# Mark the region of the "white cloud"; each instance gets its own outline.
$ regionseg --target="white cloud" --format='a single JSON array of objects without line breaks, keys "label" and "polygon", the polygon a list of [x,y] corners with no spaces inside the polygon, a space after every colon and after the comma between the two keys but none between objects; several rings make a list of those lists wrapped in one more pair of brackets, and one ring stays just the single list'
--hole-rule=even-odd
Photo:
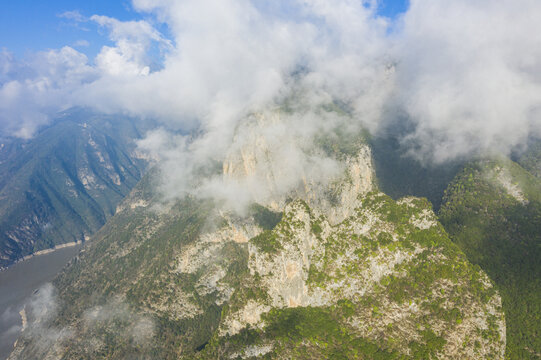
[{"label": "white cloud", "polygon": [[76,28],[76,29],[88,32],[91,30],[84,25],[89,22],[90,19],[82,14],[77,10],[71,10],[69,11],[64,11],[56,16],[60,18],[65,19],[60,25],[65,26]]},{"label": "white cloud", "polygon": [[73,47],[86,47],[90,46],[90,45],[89,41],[83,39],[79,39],[81,40],[78,40],[73,43]]},{"label": "white cloud", "polygon": [[[335,175],[339,168],[336,162],[325,156],[309,153],[311,136],[320,129],[342,124],[347,120],[327,118],[313,111],[320,105],[336,99],[346,101],[355,108],[355,119],[366,126],[376,127],[386,95],[391,89],[392,82],[387,70],[389,62],[386,56],[386,22],[374,16],[373,10],[356,1],[345,0],[335,2],[332,7],[321,1],[308,1],[295,3],[299,14],[283,17],[263,15],[250,1],[169,1],[135,1],[137,9],[152,12],[171,27],[176,48],[166,59],[164,69],[136,82],[108,84],[107,89],[114,89],[98,102],[103,104],[112,98],[111,109],[123,102],[122,108],[165,120],[166,126],[179,128],[197,127],[199,135],[196,139],[178,136],[168,136],[162,131],[153,134],[142,144],[162,156],[165,181],[162,190],[167,196],[174,197],[193,189],[194,174],[200,174],[200,167],[220,163],[237,148],[256,136],[275,153],[248,178],[223,181],[220,176],[213,177],[195,187],[197,193],[213,195],[241,207],[256,197],[261,202],[295,189],[305,177],[317,178]],[[301,92],[302,111],[294,117],[289,116],[279,124],[267,125],[254,133],[242,132],[248,113],[257,112],[270,113],[284,97],[290,96],[295,92]],[[273,183],[268,185],[264,178],[273,173]]]},{"label": "white cloud", "polygon": [[[397,127],[405,112],[415,129],[402,140],[415,154],[427,160],[441,161],[458,156],[494,151],[507,152],[533,134],[541,135],[541,36],[541,4],[535,0],[468,1],[412,0],[410,9],[389,34],[389,20],[375,15],[376,1],[340,0],[331,2],[320,0],[278,1],[270,5],[248,0],[133,0],[133,7],[147,16],[147,20],[122,21],[106,16],[91,16],[91,20],[108,30],[113,46],[104,46],[91,67],[84,56],[69,48],[42,53],[43,64],[28,61],[21,65],[4,53],[0,58],[0,114],[3,127],[29,137],[37,125],[45,122],[50,111],[74,104],[89,105],[106,112],[124,112],[139,116],[156,118],[166,128],[188,132],[197,128],[197,139],[162,134],[149,136],[148,145],[185,170],[223,159],[235,141],[234,134],[242,119],[254,111],[266,111],[285,97],[300,91],[305,105],[338,100],[350,106],[356,123],[377,132],[382,123]],[[309,131],[321,127],[324,120],[313,114],[290,124],[292,128]],[[169,30],[169,41],[152,26],[153,22],[164,22]],[[152,67],[151,52],[161,54],[162,66]],[[76,13],[64,17],[77,18]]]},{"label": "white cloud", "polygon": [[17,60],[8,53],[4,52],[0,59],[0,67],[2,71],[0,78],[0,132],[11,134],[19,137],[26,138],[32,137],[38,127],[47,123],[49,119],[48,115],[73,105],[70,93],[80,88],[82,84],[95,80],[97,76],[96,70],[87,64],[86,56],[67,46],[57,50],[51,50],[34,54],[32,57],[23,62]]},{"label": "white cloud", "polygon": [[403,30],[398,39],[399,50],[397,55],[400,62],[397,73],[399,78],[397,92],[403,106],[416,126],[416,130],[407,140],[413,142],[417,147],[418,154],[439,161],[470,154],[491,151],[508,152],[515,146],[525,143],[528,136],[533,133],[539,135],[539,109],[541,105],[541,36],[541,24],[538,20],[541,15],[541,2],[528,0],[472,1],[463,0],[443,1],[414,0],[404,19]]},{"label": "white cloud", "polygon": [[[80,339],[79,345],[83,347],[85,352],[91,354],[102,353],[105,346],[103,338],[107,336],[113,336],[119,341],[125,344],[134,343],[138,350],[144,352],[151,349],[153,345],[152,339],[155,334],[155,325],[153,319],[150,315],[136,310],[127,303],[124,298],[118,297],[109,299],[105,304],[95,306],[84,310],[81,317],[82,321],[75,325],[63,326],[55,322],[62,304],[55,288],[51,283],[45,283],[25,302],[24,309],[28,323],[23,325],[23,330],[20,341],[31,342],[33,346],[31,350],[32,354],[35,358],[54,358],[66,348],[77,334],[88,332],[95,334],[97,330],[107,329],[107,333],[97,337]],[[28,356],[23,352],[20,357]]]},{"label": "white cloud", "polygon": [[105,16],[94,15],[90,19],[100,25],[108,29],[110,39],[115,42],[115,47],[104,46],[101,51],[97,56],[95,60],[97,67],[106,74],[118,76],[119,75],[127,76],[134,75],[148,75],[150,71],[148,64],[147,53],[153,41],[167,47],[171,44],[147,22],[142,20],[122,22],[116,19]]},{"label": "white cloud", "polygon": [[58,17],[63,18],[77,22],[85,22],[89,20],[84,16],[77,10],[72,10],[70,11],[66,11],[62,13],[58,14]]},{"label": "white cloud", "polygon": [[33,349],[35,356],[45,358],[45,354],[52,349],[58,347],[62,342],[70,339],[73,335],[73,331],[70,327],[64,328],[58,328],[52,325],[57,313],[59,307],[56,290],[51,283],[46,283],[37,290],[25,303],[24,309],[28,324],[23,324],[24,331],[21,336],[25,341],[32,340],[35,349]]}]

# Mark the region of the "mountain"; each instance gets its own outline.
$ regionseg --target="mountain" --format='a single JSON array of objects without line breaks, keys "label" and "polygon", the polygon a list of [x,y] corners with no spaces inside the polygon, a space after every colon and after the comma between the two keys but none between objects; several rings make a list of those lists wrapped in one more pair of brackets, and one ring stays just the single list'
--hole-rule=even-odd
[{"label": "mountain", "polygon": [[135,139],[140,138],[145,125],[124,116],[111,116],[96,114],[87,109],[77,108],[59,114],[49,126],[41,130],[34,138],[27,140],[4,138],[0,141],[0,267],[4,267],[31,253],[60,244],[88,239],[97,230],[114,214],[117,205],[140,179],[149,161],[136,151]]},{"label": "mountain", "polygon": [[484,271],[470,263],[462,251],[451,240],[426,199],[408,196],[394,201],[379,189],[370,146],[362,134],[343,136],[324,136],[304,150],[311,154],[325,153],[333,157],[341,170],[330,178],[304,177],[296,187],[285,193],[277,191],[280,172],[285,165],[276,147],[269,147],[256,126],[266,127],[261,119],[241,146],[233,147],[223,164],[222,178],[226,180],[250,178],[261,179],[251,205],[243,212],[235,212],[208,196],[187,195],[172,203],[162,201],[155,185],[162,176],[159,168],[149,171],[119,207],[118,211],[84,248],[55,281],[54,288],[41,288],[26,307],[28,323],[10,359],[42,358],[93,359],[158,358],[162,359],[317,358],[348,359],[503,358],[506,341],[505,320],[499,293]]},{"label": "mountain", "polygon": [[519,161],[529,166],[530,173],[518,164],[508,159],[480,160],[467,165],[455,178],[446,191],[440,214],[440,219],[453,240],[464,252],[470,261],[484,269],[496,285],[502,297],[507,326],[507,338],[506,359],[541,359],[541,179],[532,175],[538,173],[541,157],[535,146],[530,153],[522,156]]}]

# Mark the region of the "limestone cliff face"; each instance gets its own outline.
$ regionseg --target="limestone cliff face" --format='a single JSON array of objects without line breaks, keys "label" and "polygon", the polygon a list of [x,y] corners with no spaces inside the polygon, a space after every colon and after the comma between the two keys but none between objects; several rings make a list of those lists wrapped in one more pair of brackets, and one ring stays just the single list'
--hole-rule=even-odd
[{"label": "limestone cliff face", "polygon": [[[373,189],[375,179],[370,148],[359,139],[355,144],[355,153],[338,159],[323,153],[317,146],[302,138],[286,135],[276,143],[268,143],[276,140],[272,135],[281,120],[279,112],[269,114],[256,114],[248,118],[246,125],[239,131],[223,164],[223,174],[225,181],[235,181],[247,185],[245,190],[250,192],[253,200],[276,211],[283,211],[287,199],[296,198],[302,199],[319,211],[325,213],[333,223],[343,220],[355,206],[358,195],[367,193]],[[277,151],[276,147],[286,147],[295,142],[298,144],[293,147],[311,154],[302,154],[307,158],[305,161],[324,159],[334,164],[333,170],[327,172],[322,168],[318,176],[311,176],[312,168],[308,172],[302,165],[290,168],[287,164],[288,151]],[[321,164],[313,163],[312,166],[316,172]]]},{"label": "limestone cliff face", "polygon": [[[336,225],[331,225],[324,215],[318,215],[302,200],[295,201],[286,207],[282,221],[264,240],[275,242],[274,249],[266,249],[257,237],[248,244],[250,280],[244,282],[259,295],[247,296],[249,289],[235,289],[220,327],[219,339],[225,343],[247,329],[253,329],[264,334],[273,319],[265,316],[271,309],[338,308],[348,304],[352,312],[337,320],[349,335],[361,337],[402,354],[412,356],[421,350],[413,349],[411,344],[418,343],[421,348],[432,338],[438,339],[439,346],[427,351],[440,358],[502,358],[505,345],[505,325],[499,296],[486,276],[468,264],[462,254],[456,251],[427,205],[418,199],[406,199],[396,204],[382,193],[372,192],[361,199],[351,215]],[[258,345],[269,347],[285,358],[293,354],[287,339],[276,340],[270,337]],[[306,351],[324,357],[317,345],[306,345]],[[391,209],[392,216],[401,216],[398,222],[388,218],[387,208]]]}]

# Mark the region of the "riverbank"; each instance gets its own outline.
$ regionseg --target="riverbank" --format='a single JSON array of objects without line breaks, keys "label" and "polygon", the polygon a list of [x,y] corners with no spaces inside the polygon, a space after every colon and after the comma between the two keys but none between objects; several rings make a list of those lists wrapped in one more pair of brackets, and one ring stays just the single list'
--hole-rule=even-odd
[{"label": "riverbank", "polygon": [[53,252],[62,249],[76,246],[81,245],[84,243],[82,240],[78,240],[78,241],[61,244],[60,244],[48,249],[44,249],[25,256],[14,261],[14,263],[8,266],[4,267],[0,267],[0,273],[8,269],[21,262],[28,260],[37,256],[40,256],[52,253]]}]

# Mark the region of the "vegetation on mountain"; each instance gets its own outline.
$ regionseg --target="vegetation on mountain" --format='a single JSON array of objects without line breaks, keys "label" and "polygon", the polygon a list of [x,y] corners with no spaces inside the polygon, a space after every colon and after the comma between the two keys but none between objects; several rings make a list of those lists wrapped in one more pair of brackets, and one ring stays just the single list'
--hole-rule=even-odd
[{"label": "vegetation on mountain", "polygon": [[525,169],[538,178],[541,178],[541,139],[537,138],[532,138],[529,142],[526,150],[515,155],[513,159]]},{"label": "vegetation on mountain", "polygon": [[445,192],[444,203],[440,211],[440,218],[453,240],[464,252],[470,261],[484,269],[496,285],[502,297],[507,327],[507,338],[506,359],[541,359],[541,182],[514,162],[505,159],[493,161],[478,161],[470,164],[461,171]]},{"label": "vegetation on mountain", "polygon": [[[488,304],[494,301],[496,293],[484,274],[467,262],[462,252],[450,240],[440,224],[426,222],[418,228],[430,205],[426,200],[411,198],[397,203],[381,193],[376,192],[365,195],[355,214],[330,229],[325,219],[316,216],[311,208],[303,201],[293,203],[273,232],[274,243],[279,244],[286,267],[293,251],[301,251],[303,239],[312,236],[323,242],[314,246],[306,281],[309,291],[320,298],[293,306],[277,307],[272,292],[279,283],[267,279],[280,275],[273,272],[280,270],[273,266],[268,274],[260,258],[265,258],[272,263],[277,251],[259,248],[257,237],[250,240],[258,249],[249,259],[260,259],[245,277],[222,312],[221,327],[227,324],[246,308],[257,309],[255,302],[270,310],[261,313],[261,323],[249,324],[236,333],[217,332],[203,351],[198,354],[198,358],[248,358],[256,355],[262,358],[290,358],[303,359],[326,358],[347,359],[351,358],[372,359],[425,359],[458,356],[447,352],[445,345],[464,328],[464,321],[472,316],[472,308],[491,308]],[[477,357],[496,358],[500,356],[497,344],[501,344],[501,317],[487,314],[487,328],[464,338],[463,348],[478,352]],[[366,223],[369,217],[378,223],[364,236],[354,235],[356,225]],[[376,276],[372,264],[376,259],[389,269],[379,280],[367,280],[366,277]],[[390,265],[381,258],[382,254],[397,256],[403,252],[406,259]],[[299,220],[305,211],[313,220],[307,222],[312,225],[311,236],[303,233],[306,224]],[[400,307],[420,307],[419,313],[401,312]],[[351,286],[351,291],[359,291],[362,295],[346,295]],[[355,288],[360,282],[364,282],[364,286]],[[317,231],[312,227],[318,223]]]}]

